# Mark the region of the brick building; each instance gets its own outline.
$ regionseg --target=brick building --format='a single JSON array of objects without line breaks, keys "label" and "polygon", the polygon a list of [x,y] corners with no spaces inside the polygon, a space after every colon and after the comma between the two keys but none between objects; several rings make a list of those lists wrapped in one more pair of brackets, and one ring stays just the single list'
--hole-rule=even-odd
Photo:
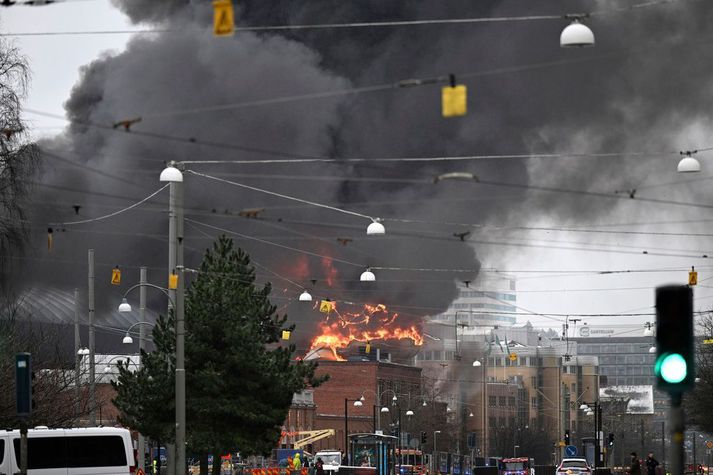
[{"label": "brick building", "polygon": [[[421,368],[381,361],[320,361],[316,375],[328,374],[330,378],[325,384],[311,390],[313,415],[309,417],[303,408],[299,408],[294,403],[288,418],[286,428],[294,426],[301,410],[304,430],[321,429],[335,429],[335,436],[318,441],[310,448],[314,451],[326,449],[344,450],[345,426],[345,406],[347,410],[347,433],[372,432],[377,428],[388,434],[401,411],[401,423],[405,432],[409,423],[405,415],[407,410],[422,407],[421,390]],[[353,403],[363,397],[362,405],[356,408]],[[388,413],[381,412],[384,407],[389,409]],[[313,422],[307,422],[313,417]]]}]

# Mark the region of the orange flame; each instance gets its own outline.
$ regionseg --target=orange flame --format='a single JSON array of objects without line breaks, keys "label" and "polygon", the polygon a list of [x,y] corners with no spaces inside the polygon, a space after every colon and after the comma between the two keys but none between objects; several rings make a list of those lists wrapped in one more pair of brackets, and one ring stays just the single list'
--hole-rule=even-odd
[{"label": "orange flame", "polygon": [[312,340],[309,351],[317,350],[322,348],[329,349],[336,360],[345,361],[338,353],[337,350],[347,348],[353,341],[362,342],[370,342],[374,340],[398,340],[411,339],[416,346],[423,346],[424,340],[419,328],[413,324],[400,325],[398,313],[390,313],[384,304],[372,305],[367,305],[359,312],[352,313],[348,312],[338,313],[335,308],[336,320],[329,313],[324,322],[320,323],[319,328],[321,333]]}]

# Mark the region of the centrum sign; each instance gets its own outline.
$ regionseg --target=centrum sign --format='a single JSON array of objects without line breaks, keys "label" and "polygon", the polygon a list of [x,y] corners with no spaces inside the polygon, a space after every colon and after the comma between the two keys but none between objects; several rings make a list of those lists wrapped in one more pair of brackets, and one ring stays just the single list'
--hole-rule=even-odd
[{"label": "centrum sign", "polygon": [[595,326],[585,325],[577,329],[577,336],[584,338],[627,336],[637,335],[636,331],[641,328],[638,326],[625,325],[615,326]]}]

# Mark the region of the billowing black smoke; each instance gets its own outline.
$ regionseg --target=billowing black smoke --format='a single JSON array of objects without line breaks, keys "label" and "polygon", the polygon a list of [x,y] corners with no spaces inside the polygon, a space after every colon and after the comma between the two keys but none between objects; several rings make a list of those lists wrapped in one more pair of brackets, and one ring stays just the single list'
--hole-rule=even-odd
[{"label": "billowing black smoke", "polygon": [[[708,2],[694,1],[593,18],[590,22],[599,42],[594,50],[562,50],[557,41],[565,20],[463,25],[321,30],[258,34],[239,32],[232,38],[212,37],[210,2],[114,0],[134,21],[159,25],[172,31],[133,38],[125,52],[100,58],[86,67],[66,104],[68,116],[76,122],[61,136],[45,144],[45,171],[34,207],[35,222],[57,223],[103,215],[138,200],[159,187],[158,176],[166,161],[251,160],[305,156],[363,158],[683,149],[702,138],[710,119],[706,108],[713,96],[708,50],[713,9]],[[546,216],[567,223],[616,211],[629,218],[652,211],[645,205],[622,203],[614,191],[631,189],[673,169],[675,161],[638,156],[603,159],[531,160],[502,159],[465,162],[384,162],[316,164],[187,165],[188,169],[377,217],[409,219],[419,223],[386,222],[387,237],[373,240],[364,235],[369,221],[289,201],[186,174],[186,266],[198,267],[203,251],[222,228],[258,239],[234,238],[261,265],[260,278],[275,284],[275,302],[295,317],[314,320],[314,311],[290,302],[305,286],[316,296],[359,304],[382,302],[413,319],[440,312],[454,299],[457,281],[471,280],[479,266],[475,251],[488,234],[473,234],[474,245],[453,236],[468,229],[457,223],[521,222]],[[112,307],[121,291],[108,284],[109,269],[118,263],[132,272],[125,277],[131,284],[139,278],[132,266],[149,265],[151,281],[165,281],[167,192],[140,208],[103,222],[74,226],[54,225],[54,249],[34,256],[49,259],[28,265],[25,281],[85,287],[87,248],[97,249],[100,305]],[[286,1],[241,2],[237,12],[242,25],[534,15],[592,10],[592,2],[478,2]],[[451,74],[469,86],[469,115],[445,120],[440,115],[440,85],[249,107],[182,113],[194,109]],[[499,182],[610,192],[612,199],[495,186]],[[357,280],[368,266],[435,269],[468,269],[472,272],[375,271],[378,281],[369,289]],[[475,173],[484,183],[433,182],[433,178],[450,170]],[[265,207],[258,220],[240,217],[240,210]],[[44,225],[35,234],[36,250],[44,247]],[[539,64],[515,74],[496,69]],[[118,121],[142,118],[125,131]],[[599,8],[612,8],[612,2],[599,2]]]}]

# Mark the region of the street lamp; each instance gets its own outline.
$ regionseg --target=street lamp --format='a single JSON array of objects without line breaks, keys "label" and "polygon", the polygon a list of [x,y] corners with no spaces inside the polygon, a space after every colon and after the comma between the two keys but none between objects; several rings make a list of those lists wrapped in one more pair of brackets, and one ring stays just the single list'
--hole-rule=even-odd
[{"label": "street lamp", "polygon": [[679,162],[676,170],[680,173],[691,173],[700,172],[700,164],[698,160],[691,155],[697,153],[697,150],[693,151],[689,151],[681,152],[679,153],[684,156]]},{"label": "street lamp", "polygon": [[587,14],[569,14],[564,17],[573,21],[565,28],[563,30],[560,37],[560,44],[562,48],[575,47],[589,47],[594,46],[595,42],[594,36],[592,30],[581,22],[581,20],[587,17]]},{"label": "street lamp", "polygon": [[372,269],[368,268],[360,275],[360,281],[365,282],[372,282],[376,280],[375,275],[371,270]]},{"label": "street lamp", "polygon": [[300,294],[299,299],[299,301],[302,302],[308,302],[312,301],[312,295],[306,290],[305,290]]},{"label": "street lamp", "polygon": [[[184,289],[183,277],[181,274],[178,279],[176,290],[171,289],[169,293],[175,297],[175,324],[176,346],[175,381],[175,410],[176,428],[175,432],[176,454],[176,473],[184,473],[186,469],[186,429],[185,358]],[[160,182],[169,182],[169,236],[168,269],[169,275],[183,267],[183,175],[177,167],[179,163],[171,161],[161,173],[159,178]]]},{"label": "street lamp", "polygon": [[594,467],[595,471],[602,463],[601,456],[602,456],[600,435],[602,430],[602,408],[598,399],[592,403],[583,402],[579,409],[586,411],[586,416],[594,416],[594,439],[595,443],[594,452]]},{"label": "street lamp", "polygon": [[[136,326],[140,325],[144,325],[155,326],[155,324],[148,322],[141,321],[133,324],[127,329],[125,337],[122,339],[122,343],[125,344],[133,344],[133,339],[130,335],[130,331]],[[140,336],[140,342],[144,338]],[[140,349],[144,349],[142,346]]]},{"label": "street lamp", "polygon": [[484,456],[487,452],[487,421],[486,423],[487,415],[487,410],[486,406],[487,398],[486,370],[486,366],[483,365],[480,360],[476,359],[472,364],[473,367],[482,367],[482,387],[481,391],[482,399],[482,427],[481,425],[482,434],[481,432],[482,453]]},{"label": "street lamp", "polygon": [[348,403],[353,402],[355,407],[359,407],[363,405],[360,399],[355,399],[345,398],[344,407],[344,429],[345,455],[347,462],[347,466],[350,462],[349,457],[348,422]]},{"label": "street lamp", "polygon": [[[436,458],[437,446],[437,434],[439,434],[442,432],[439,430],[435,430],[433,433],[433,457],[434,459]],[[438,464],[437,463],[437,462],[438,461],[434,460],[434,465]]]}]

